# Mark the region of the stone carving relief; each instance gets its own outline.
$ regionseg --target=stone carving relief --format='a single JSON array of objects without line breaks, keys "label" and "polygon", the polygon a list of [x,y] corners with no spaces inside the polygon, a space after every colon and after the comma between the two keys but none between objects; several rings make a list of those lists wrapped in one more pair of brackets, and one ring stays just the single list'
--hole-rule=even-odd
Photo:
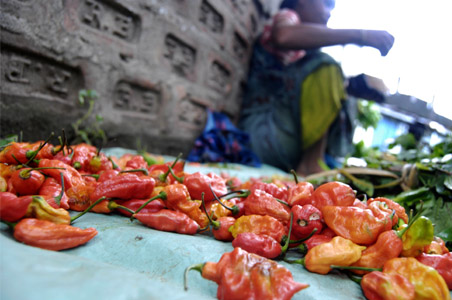
[{"label": "stone carving relief", "polygon": [[169,62],[171,66],[173,71],[179,75],[184,77],[189,78],[194,71],[196,57],[196,53],[195,49],[191,47],[178,38],[171,34],[168,34],[165,39],[165,49],[164,56]]},{"label": "stone carving relief", "polygon": [[210,86],[221,93],[226,94],[230,92],[231,88],[231,73],[225,65],[224,65],[215,59],[210,66],[208,82]]},{"label": "stone carving relief", "polygon": [[79,9],[79,18],[81,22],[97,30],[127,41],[134,41],[139,31],[139,17],[123,8],[117,7],[102,1],[96,0],[82,0]]},{"label": "stone carving relief", "polygon": [[123,110],[125,111],[142,113],[147,115],[152,118],[158,116],[159,108],[162,102],[162,91],[159,85],[157,85],[152,88],[143,86],[138,84],[123,80],[122,80],[117,83],[115,90],[114,103],[114,108]]},{"label": "stone carving relief", "polygon": [[247,56],[248,49],[248,45],[245,39],[241,37],[240,33],[234,32],[233,43],[233,51],[237,57],[241,60],[245,60]]},{"label": "stone carving relief", "polygon": [[206,121],[206,109],[209,105],[207,101],[195,98],[188,94],[179,101],[178,110],[178,123],[180,127],[186,129],[194,131],[201,131],[203,128]]},{"label": "stone carving relief", "polygon": [[61,100],[68,104],[75,105],[70,99],[75,99],[78,92],[83,87],[81,74],[78,70],[58,63],[53,62],[49,59],[26,53],[20,50],[16,50],[2,45],[1,66],[2,78],[5,79],[2,83],[1,91],[6,93],[13,94],[18,94],[30,96],[46,97]]},{"label": "stone carving relief", "polygon": [[200,7],[200,12],[199,21],[202,23],[213,32],[216,33],[222,33],[224,28],[224,19],[222,15],[210,4],[205,0],[203,0]]}]

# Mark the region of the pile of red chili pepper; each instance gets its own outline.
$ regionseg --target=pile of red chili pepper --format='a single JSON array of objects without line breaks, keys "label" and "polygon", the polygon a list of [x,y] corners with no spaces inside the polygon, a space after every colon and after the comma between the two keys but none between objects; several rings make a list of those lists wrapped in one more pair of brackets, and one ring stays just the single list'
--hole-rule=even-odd
[{"label": "pile of red chili pepper", "polygon": [[442,239],[434,235],[432,222],[420,214],[413,215],[391,199],[381,197],[368,199],[365,195],[359,195],[348,185],[338,182],[330,182],[315,186],[308,182],[299,182],[295,173],[293,181],[250,179],[244,182],[224,175],[184,172],[185,162],[179,158],[169,163],[159,159],[151,161],[138,154],[127,154],[120,157],[109,157],[95,147],[87,144],[67,145],[52,145],[47,140],[33,143],[13,142],[5,146],[0,153],[0,220],[12,227],[15,240],[33,246],[51,250],[61,250],[77,247],[90,241],[98,233],[95,228],[81,228],[74,226],[75,221],[88,212],[108,214],[119,213],[153,229],[193,235],[208,234],[218,240],[231,242],[235,250],[224,254],[218,262],[207,262],[186,268],[185,280],[190,270],[198,270],[203,277],[218,284],[217,295],[219,299],[290,299],[294,294],[309,286],[294,281],[290,272],[279,261],[301,265],[309,271],[321,274],[344,272],[360,284],[364,295],[369,299],[449,299],[452,286],[452,256]]}]

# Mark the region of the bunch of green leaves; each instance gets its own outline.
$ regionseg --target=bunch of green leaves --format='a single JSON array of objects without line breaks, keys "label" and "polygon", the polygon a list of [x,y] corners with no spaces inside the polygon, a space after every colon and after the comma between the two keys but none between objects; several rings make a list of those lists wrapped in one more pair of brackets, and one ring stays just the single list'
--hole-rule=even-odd
[{"label": "bunch of green leaves", "polygon": [[375,102],[366,100],[359,100],[357,103],[357,120],[356,120],[359,125],[365,129],[367,129],[370,127],[376,128],[378,124],[382,117],[382,116],[380,112],[375,104]]},{"label": "bunch of green leaves", "polygon": [[103,117],[96,114],[93,118],[93,114],[95,101],[98,97],[96,91],[92,90],[80,90],[78,96],[79,104],[84,107],[87,102],[88,104],[88,108],[84,115],[79,119],[72,123],[72,127],[74,131],[75,137],[71,142],[73,144],[84,142],[90,145],[97,144],[103,144],[107,141],[107,137],[104,131],[100,126],[103,120]]}]

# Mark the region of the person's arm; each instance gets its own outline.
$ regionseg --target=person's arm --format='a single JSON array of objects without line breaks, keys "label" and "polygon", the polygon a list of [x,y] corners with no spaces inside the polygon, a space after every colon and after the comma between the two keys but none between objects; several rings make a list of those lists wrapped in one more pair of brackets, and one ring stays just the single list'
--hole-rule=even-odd
[{"label": "person's arm", "polygon": [[386,31],[357,29],[332,29],[322,25],[306,23],[295,25],[280,25],[273,28],[271,33],[273,45],[278,48],[290,50],[311,49],[327,46],[351,44],[374,47],[379,50],[382,55],[386,55],[391,48],[394,42],[394,37]]}]

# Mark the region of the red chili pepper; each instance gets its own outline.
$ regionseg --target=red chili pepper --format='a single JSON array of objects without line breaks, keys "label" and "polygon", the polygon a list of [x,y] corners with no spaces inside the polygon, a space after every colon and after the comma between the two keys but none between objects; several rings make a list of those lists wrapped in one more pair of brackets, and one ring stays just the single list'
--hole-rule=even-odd
[{"label": "red chili pepper", "polygon": [[437,270],[439,274],[443,277],[449,289],[452,290],[452,255],[451,251],[441,255],[431,254],[426,254],[424,253],[416,257],[417,260],[425,265],[429,266]]},{"label": "red chili pepper", "polygon": [[391,274],[385,273],[378,271],[372,271],[362,277],[361,284],[362,289],[366,299],[371,300],[396,300],[394,299],[415,300],[415,289],[413,284],[405,277],[399,274],[395,273]]},{"label": "red chili pepper", "polygon": [[138,199],[142,199],[149,198],[155,186],[155,181],[152,177],[146,176],[138,176],[135,174],[125,173],[104,181],[98,183],[94,191],[90,196],[91,201],[95,201],[102,197],[110,198],[129,199],[137,198]]},{"label": "red chili pepper", "polygon": [[[68,198],[66,192],[62,191],[62,186],[55,179],[51,177],[47,177],[41,186],[38,192],[39,195],[43,196],[50,205],[55,208],[60,208],[69,209]],[[57,203],[56,198],[60,196],[62,192],[61,200],[59,198],[59,206]]]},{"label": "red chili pepper", "polygon": [[284,187],[280,187],[273,183],[268,183],[260,181],[255,181],[257,182],[252,183],[249,189],[251,193],[256,190],[262,190],[270,194],[274,197],[285,202],[287,202],[288,194],[288,189]]},{"label": "red chili pepper", "polygon": [[325,206],[350,206],[355,202],[356,195],[355,191],[348,185],[337,181],[331,181],[323,184],[316,188],[313,193],[311,199],[311,203],[306,203],[313,205],[321,210]]},{"label": "red chili pepper", "polygon": [[197,172],[192,174],[187,174],[184,176],[183,183],[187,188],[189,192],[192,199],[200,200],[203,192],[204,194],[204,201],[209,202],[215,199],[215,195],[218,197],[227,193],[228,192],[225,179],[216,174],[211,172],[207,174],[204,174],[200,172]]},{"label": "red chili pepper", "polygon": [[287,227],[283,225],[280,221],[273,217],[266,215],[265,216],[259,215],[245,215],[240,217],[235,221],[234,225],[230,227],[230,231],[235,239],[238,234],[245,232],[252,232],[257,234],[261,234],[268,235],[272,237],[279,242],[283,241],[283,237],[287,235]]},{"label": "red chili pepper", "polygon": [[197,222],[201,228],[207,227],[209,223],[208,219],[201,209],[201,201],[193,201],[190,196],[189,192],[187,188],[184,184],[172,184],[164,187],[164,191],[166,194],[166,199],[164,199],[166,206],[170,209],[182,212],[186,214],[191,218]]},{"label": "red chili pepper", "polygon": [[81,143],[71,147],[73,151],[72,157],[71,164],[75,169],[80,170],[86,170],[89,163],[93,158],[96,154],[98,150],[95,146],[89,145],[85,143]]},{"label": "red chili pepper", "polygon": [[19,220],[24,217],[28,210],[29,206],[32,201],[32,197],[18,197],[14,194],[9,192],[0,192],[0,219],[9,222],[15,222]]},{"label": "red chili pepper", "polygon": [[314,191],[314,185],[309,182],[299,182],[294,186],[290,187],[288,191],[288,197],[287,201],[290,206],[312,204],[311,199],[310,199]]},{"label": "red chili pepper", "polygon": [[8,164],[27,164],[31,160],[36,157],[38,153],[45,144],[47,142],[41,141],[36,142],[37,143],[14,142],[4,148],[0,153],[0,162]]},{"label": "red chili pepper", "polygon": [[446,247],[445,242],[445,241],[439,237],[435,236],[433,237],[433,241],[428,245],[424,247],[423,252],[427,254],[440,254],[438,255],[444,254],[449,252],[449,249]]},{"label": "red chili pepper", "polygon": [[237,235],[235,239],[232,241],[232,245],[234,248],[239,247],[246,251],[250,253],[254,253],[261,256],[266,258],[273,259],[279,256],[282,252],[282,248],[280,243],[270,236],[261,234],[257,234],[252,232],[245,232]]},{"label": "red chili pepper", "polygon": [[196,270],[200,272],[203,278],[216,282],[218,285],[217,294],[217,298],[227,300],[254,299],[281,299],[288,300],[292,298],[294,294],[310,285],[295,282],[290,271],[281,265],[274,261],[246,251],[238,247],[231,252],[223,254],[218,263],[208,262],[191,266],[186,269],[184,279],[184,285],[187,290],[187,279],[189,270]]},{"label": "red chili pepper", "polygon": [[229,230],[230,227],[234,224],[236,220],[234,217],[226,216],[222,216],[216,219],[217,220],[212,220],[212,219],[207,211],[206,206],[204,200],[204,193],[201,195],[202,205],[205,213],[208,218],[210,226],[211,224],[212,226],[212,232],[213,234],[215,239],[223,241],[232,241],[234,238]]},{"label": "red chili pepper", "polygon": [[105,154],[100,152],[93,156],[89,162],[85,167],[84,171],[88,172],[90,174],[97,174],[100,172],[113,169],[113,164]]},{"label": "red chili pepper", "polygon": [[316,228],[318,233],[320,233],[324,227],[323,218],[321,211],[317,208],[309,204],[303,205],[305,206],[297,205],[292,206],[291,210],[294,216],[292,226],[292,231],[294,235],[297,239],[301,239],[306,237]]},{"label": "red chili pepper", "polygon": [[91,202],[90,197],[94,192],[98,184],[94,181],[90,182],[86,180],[84,185],[74,186],[66,190],[66,193],[68,197],[68,203],[71,210],[78,211],[84,211],[88,207],[89,207]]},{"label": "red chili pepper", "polygon": [[290,218],[290,214],[284,205],[279,202],[270,194],[262,190],[256,189],[245,199],[245,215],[266,215],[271,216],[279,220],[284,224],[288,223]]},{"label": "red chili pepper", "polygon": [[64,224],[56,224],[52,222],[44,220],[40,220],[32,218],[25,218],[15,225],[14,230],[14,235],[15,239],[28,245],[45,249],[57,251],[76,247],[86,243],[92,239],[97,234],[97,230],[94,228],[89,228],[83,229]]},{"label": "red chili pepper", "polygon": [[373,203],[374,210],[366,209],[350,206],[325,206],[321,209],[326,224],[330,228],[338,235],[350,240],[357,244],[364,245],[369,245],[374,243],[377,239],[379,234],[389,227],[390,230],[392,223],[392,215],[385,211],[378,211],[378,218],[374,212],[379,208]]},{"label": "red chili pepper", "polygon": [[332,237],[328,235],[318,234],[314,234],[308,239],[302,243],[295,247],[300,253],[305,254],[314,247],[331,241],[333,237]]},{"label": "red chili pepper", "polygon": [[36,194],[43,183],[45,179],[44,175],[38,171],[30,168],[22,168],[24,169],[19,169],[13,173],[10,180],[16,192],[20,195],[31,195]]},{"label": "red chili pepper", "polygon": [[[61,185],[61,172],[63,175],[64,185],[66,190],[74,186],[81,186],[85,185],[85,181],[79,172],[71,166],[66,164],[61,161],[57,160],[41,159],[38,166],[41,168],[47,168],[42,170],[44,174],[52,177],[58,181]],[[62,169],[56,169],[58,168],[64,168]]]},{"label": "red chili pepper", "polygon": [[148,168],[148,165],[142,155],[134,155],[126,162],[124,170],[125,169],[141,169]]},{"label": "red chili pepper", "polygon": [[119,175],[120,171],[115,169],[110,169],[112,170],[108,170],[102,171],[99,175],[98,182],[102,182],[111,179],[116,176]]},{"label": "red chili pepper", "polygon": [[371,198],[367,200],[367,204],[369,205],[373,202],[377,201],[381,202],[386,203],[387,207],[390,209],[395,211],[396,215],[406,223],[408,223],[408,216],[404,207],[390,199],[383,197],[378,197],[376,198]]},{"label": "red chili pepper", "polygon": [[[166,207],[163,201],[159,199],[155,199],[155,200],[150,202],[142,208],[141,212],[144,213],[150,213],[159,211],[164,208],[166,208]],[[147,200],[139,199],[129,199],[131,200],[127,200],[119,202],[120,205],[125,207],[133,211],[135,211],[143,205],[146,201]],[[133,215],[128,211],[120,207],[116,210],[127,217],[129,217]]]},{"label": "red chili pepper", "polygon": [[154,229],[165,231],[174,232],[185,234],[193,235],[197,233],[200,229],[198,223],[182,212],[172,210],[168,209],[162,209],[156,212],[149,212],[145,213],[141,212],[134,214],[133,217],[137,219],[145,225]]}]

